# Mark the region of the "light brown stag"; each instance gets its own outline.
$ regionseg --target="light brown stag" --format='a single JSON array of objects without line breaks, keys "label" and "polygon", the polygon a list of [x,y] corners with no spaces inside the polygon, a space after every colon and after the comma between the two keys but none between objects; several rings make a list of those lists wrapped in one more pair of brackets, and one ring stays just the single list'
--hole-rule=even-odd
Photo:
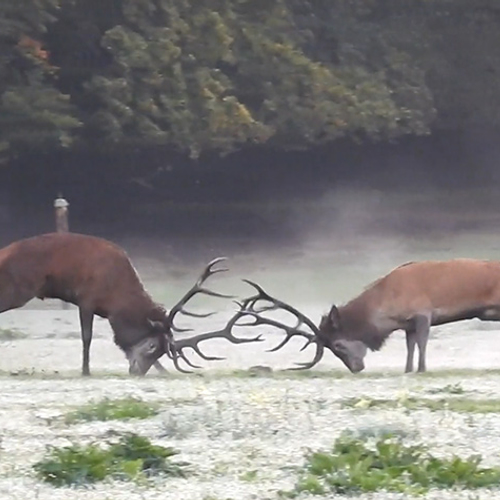
[{"label": "light brown stag", "polygon": [[[426,372],[426,348],[431,326],[475,318],[488,321],[500,321],[500,262],[464,258],[445,261],[433,261],[411,262],[396,268],[388,274],[370,285],[358,296],[342,306],[332,306],[328,314],[323,316],[318,326],[309,318],[293,307],[267,294],[259,285],[248,280],[244,280],[257,290],[257,294],[243,300],[240,305],[242,314],[253,318],[252,325],[271,325],[284,331],[286,335],[283,341],[270,351],[281,349],[293,336],[302,336],[308,339],[302,350],[311,344],[316,344],[316,353],[312,362],[299,364],[299,369],[310,368],[320,361],[326,347],[342,360],[352,373],[364,370],[364,358],[368,349],[375,351],[380,349],[390,334],[397,330],[405,330],[407,347],[406,372],[412,372],[415,347],[419,346],[418,372]],[[266,313],[278,310],[286,310],[297,318],[296,324],[291,326],[271,318]]]},{"label": "light brown stag", "polygon": [[0,313],[9,310],[21,307],[33,298],[54,298],[78,305],[83,347],[82,375],[90,375],[89,356],[92,337],[94,314],[108,319],[114,334],[114,341],[124,352],[129,362],[130,374],[145,375],[153,364],[159,370],[165,370],[158,360],[164,353],[169,356],[178,370],[185,371],[179,364],[179,358],[191,366],[195,367],[185,355],[184,349],[192,348],[201,358],[208,360],[223,359],[215,356],[207,356],[199,349],[198,342],[214,338],[224,338],[235,344],[258,341],[260,336],[252,338],[239,338],[234,336],[232,330],[243,313],[237,312],[221,330],[209,332],[192,337],[174,340],[173,333],[190,331],[175,326],[174,319],[179,314],[204,318],[212,314],[196,314],[183,309],[187,302],[197,294],[226,298],[232,298],[205,288],[203,284],[210,276],[228,269],[213,269],[223,258],[214,259],[205,268],[197,282],[168,313],[163,306],[155,302],[147,292],[125,251],[118,246],[104,239],[75,233],[51,233],[33,237],[15,242],[0,250]]}]

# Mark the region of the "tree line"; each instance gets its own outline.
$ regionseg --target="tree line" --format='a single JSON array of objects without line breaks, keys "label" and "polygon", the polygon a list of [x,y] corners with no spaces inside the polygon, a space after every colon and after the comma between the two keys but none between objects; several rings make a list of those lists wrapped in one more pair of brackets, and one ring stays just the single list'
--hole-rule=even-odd
[{"label": "tree line", "polygon": [[500,118],[500,6],[496,0],[205,0],[2,0],[0,7],[0,153],[8,159],[28,151],[87,150],[106,152],[166,148],[196,158],[205,153],[227,153],[253,145],[264,145],[281,150],[304,150],[346,137],[359,141],[390,141],[404,136],[428,134],[437,129],[455,129],[475,125],[498,126]]}]

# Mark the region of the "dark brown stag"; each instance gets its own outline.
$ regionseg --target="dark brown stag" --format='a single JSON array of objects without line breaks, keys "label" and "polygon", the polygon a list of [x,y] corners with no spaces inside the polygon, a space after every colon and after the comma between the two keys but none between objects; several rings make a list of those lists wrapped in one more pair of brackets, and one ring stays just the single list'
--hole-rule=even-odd
[{"label": "dark brown stag", "polygon": [[197,343],[214,338],[225,338],[235,344],[261,340],[258,338],[236,338],[231,331],[243,313],[237,312],[223,329],[175,341],[172,333],[189,331],[175,326],[174,319],[179,314],[198,317],[206,317],[212,314],[196,314],[183,309],[187,302],[198,293],[218,297],[230,297],[204,288],[203,284],[210,276],[228,269],[214,269],[215,265],[225,259],[219,257],[209,263],[196,283],[168,313],[161,304],[155,303],[144,287],[137,273],[124,250],[109,241],[91,236],[72,233],[50,233],[18,241],[0,250],[0,312],[18,308],[34,298],[54,298],[78,305],[83,346],[82,375],[90,375],[89,354],[92,336],[94,314],[108,319],[114,334],[114,341],[124,352],[129,362],[130,374],[145,375],[153,364],[160,370],[165,370],[158,360],[164,353],[169,356],[178,370],[185,371],[179,364],[179,359],[194,367],[183,350],[191,348],[205,360],[223,359],[216,357],[203,355]]},{"label": "dark brown stag", "polygon": [[[316,344],[316,355],[310,363],[299,364],[299,369],[310,368],[320,361],[326,347],[342,360],[352,373],[364,370],[364,358],[368,349],[375,351],[380,349],[390,334],[397,330],[404,330],[406,334],[407,351],[406,372],[412,372],[415,346],[419,349],[418,372],[426,372],[426,348],[431,326],[475,318],[490,321],[500,321],[500,262],[469,259],[455,259],[447,261],[433,261],[411,262],[398,267],[366,288],[360,295],[340,307],[333,305],[329,313],[323,316],[318,326],[295,308],[269,295],[258,284],[245,280],[257,290],[257,294],[244,300],[241,304],[242,316],[251,316],[253,325],[270,325],[283,330],[286,334],[284,340],[271,351],[280,350],[293,336],[302,336],[308,340],[303,349],[312,344]],[[288,311],[298,320],[291,326],[268,317],[264,313],[278,310]]]}]

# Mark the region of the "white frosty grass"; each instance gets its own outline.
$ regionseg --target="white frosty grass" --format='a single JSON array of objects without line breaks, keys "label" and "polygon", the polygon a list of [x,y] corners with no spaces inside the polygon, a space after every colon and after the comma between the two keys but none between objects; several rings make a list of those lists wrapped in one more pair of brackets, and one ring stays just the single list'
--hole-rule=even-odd
[{"label": "white frosty grass", "polygon": [[[210,498],[248,500],[277,499],[277,490],[293,488],[297,477],[295,468],[303,464],[307,449],[328,449],[342,430],[376,434],[386,430],[401,432],[411,441],[425,442],[437,454],[466,456],[477,453],[483,455],[486,465],[500,465],[500,414],[464,414],[423,410],[410,412],[402,408],[390,410],[377,409],[361,410],[340,408],[343,400],[353,397],[391,398],[396,399],[408,396],[429,397],[429,389],[458,384],[469,394],[479,398],[499,397],[500,375],[492,374],[463,377],[374,376],[367,378],[352,377],[337,379],[333,373],[331,378],[286,378],[282,377],[242,378],[224,376],[167,378],[151,377],[141,380],[119,377],[82,379],[67,377],[44,380],[34,376],[20,379],[6,376],[1,378],[0,411],[0,498],[7,500],[102,500],[169,499],[201,500]],[[149,437],[153,442],[177,448],[181,453],[178,458],[190,462],[195,473],[186,479],[159,478],[144,486],[129,482],[107,481],[88,488],[57,488],[44,484],[35,478],[30,466],[43,456],[47,445],[63,446],[72,442],[84,443],[106,437],[108,431],[133,431]],[[79,405],[105,397],[120,398],[131,396],[161,403],[162,411],[158,416],[145,420],[94,422],[66,426],[59,417]],[[451,491],[435,490],[422,497],[430,499],[491,499],[499,490]],[[361,499],[402,499],[408,496],[380,492],[355,497]]]},{"label": "white frosty grass", "polygon": [[[129,378],[125,357],[112,342],[108,323],[96,320],[96,333],[91,350],[91,378],[80,378],[81,342],[78,338],[78,315],[76,310],[30,310],[24,309],[0,314],[0,328],[16,328],[27,333],[29,338],[0,342],[0,500],[267,500],[277,500],[277,491],[293,489],[307,449],[328,449],[343,430],[378,433],[388,429],[404,433],[408,439],[428,444],[434,454],[482,455],[486,465],[500,465],[500,414],[463,414],[440,411],[372,408],[367,410],[342,408],[341,403],[349,398],[450,397],[445,393],[429,394],[428,390],[461,384],[466,397],[500,398],[500,373],[484,373],[487,368],[500,368],[500,332],[497,325],[470,321],[434,329],[429,343],[427,362],[430,376],[402,376],[406,348],[403,334],[395,333],[380,352],[367,354],[367,376],[352,376],[332,354],[326,354],[320,365],[321,370],[333,370],[330,376],[249,378],[218,376],[215,370],[247,369],[254,365],[266,365],[278,370],[312,358],[312,347],[299,354],[302,341],[294,341],[277,353],[265,352],[282,338],[269,332],[264,343],[234,346],[224,341],[211,341],[202,347],[207,353],[226,356],[226,361],[203,363],[202,375],[159,377],[154,370],[144,379]],[[181,452],[178,458],[191,463],[194,474],[187,478],[159,478],[144,486],[129,482],[106,481],[87,488],[56,488],[38,481],[30,467],[44,456],[46,445],[64,446],[73,442],[84,443],[105,438],[110,430],[138,432],[156,443],[175,447]],[[65,425],[60,417],[82,404],[107,398],[121,398],[131,396],[160,403],[162,413],[148,420],[96,422]],[[422,497],[427,499],[490,500],[500,496],[500,490],[451,491],[435,490]],[[354,498],[384,500],[409,498],[405,495],[379,492]],[[210,330],[223,325],[229,313],[224,311],[211,321]],[[454,376],[436,374],[440,370],[479,369],[477,374],[467,370]],[[317,319],[322,310],[319,306],[305,307],[305,312]]]}]

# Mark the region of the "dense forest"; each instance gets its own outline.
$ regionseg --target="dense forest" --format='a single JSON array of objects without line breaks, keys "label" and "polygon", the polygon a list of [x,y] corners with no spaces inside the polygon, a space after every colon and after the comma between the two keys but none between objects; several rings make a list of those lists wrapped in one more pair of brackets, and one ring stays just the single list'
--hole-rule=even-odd
[{"label": "dense forest", "polygon": [[264,146],[275,151],[305,151],[346,138],[361,143],[384,142],[446,130],[480,126],[495,128],[500,123],[500,4],[494,0],[209,0],[202,2],[190,0],[2,0],[0,7],[0,146],[3,162],[28,154],[62,150],[113,154],[161,149],[193,159]]}]

